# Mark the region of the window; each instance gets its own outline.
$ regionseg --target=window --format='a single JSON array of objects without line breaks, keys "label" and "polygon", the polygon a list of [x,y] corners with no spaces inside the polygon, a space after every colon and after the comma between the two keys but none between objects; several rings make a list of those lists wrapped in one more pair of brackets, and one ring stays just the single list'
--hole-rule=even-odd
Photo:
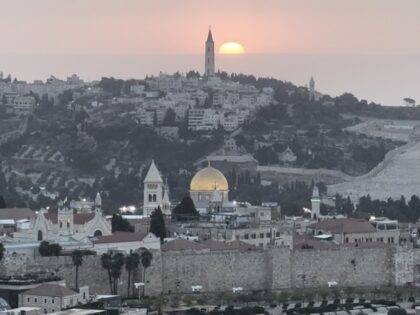
[{"label": "window", "polygon": [[67,228],[70,228],[70,223],[71,222],[67,221]]},{"label": "window", "polygon": [[269,231],[267,234],[266,232],[266,237],[269,238],[271,238],[271,234]]},{"label": "window", "polygon": [[37,302],[37,298],[34,298],[34,302],[36,303]]},{"label": "window", "polygon": [[41,230],[39,230],[38,233],[38,241],[42,241],[43,239],[43,234]]},{"label": "window", "polygon": [[260,238],[264,238],[264,233],[260,233]]},{"label": "window", "polygon": [[238,235],[236,235],[236,240],[239,240],[240,238],[240,236]]},{"label": "window", "polygon": [[60,228],[64,227],[63,226],[62,221],[60,221]]},{"label": "window", "polygon": [[27,301],[28,302],[30,302],[30,298],[28,296]]},{"label": "window", "polygon": [[152,200],[152,196],[150,193],[148,196],[148,201],[151,202]]},{"label": "window", "polygon": [[280,232],[276,232],[276,237],[280,237]]},{"label": "window", "polygon": [[349,238],[347,236],[345,239],[346,244],[347,243],[349,243]]},{"label": "window", "polygon": [[44,309],[44,314],[47,314],[47,309]]},{"label": "window", "polygon": [[244,237],[244,239],[249,239],[249,235],[247,234],[245,234]]},{"label": "window", "polygon": [[86,292],[83,292],[83,299],[86,299]]},{"label": "window", "polygon": [[47,299],[45,297],[44,302],[45,305],[47,303]]},{"label": "window", "polygon": [[153,202],[156,202],[157,199],[156,194],[153,194]]},{"label": "window", "polygon": [[256,239],[256,234],[254,233],[252,233],[251,236],[252,239]]},{"label": "window", "polygon": [[54,298],[52,298],[52,304],[56,303],[55,302]]},{"label": "window", "polygon": [[263,247],[263,243],[259,243],[259,247]]}]

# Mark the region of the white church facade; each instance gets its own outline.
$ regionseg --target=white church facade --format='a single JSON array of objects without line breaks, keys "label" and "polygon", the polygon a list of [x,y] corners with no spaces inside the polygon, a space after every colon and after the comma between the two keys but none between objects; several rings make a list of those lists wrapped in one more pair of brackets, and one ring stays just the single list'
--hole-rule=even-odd
[{"label": "white church facade", "polygon": [[13,233],[13,241],[16,243],[24,243],[37,241],[64,242],[80,242],[95,237],[112,234],[111,223],[103,215],[101,208],[101,198],[98,192],[95,201],[94,208],[89,212],[78,212],[71,208],[65,205],[61,201],[57,213],[49,213],[46,209],[42,209],[30,220],[28,228],[20,229]]}]

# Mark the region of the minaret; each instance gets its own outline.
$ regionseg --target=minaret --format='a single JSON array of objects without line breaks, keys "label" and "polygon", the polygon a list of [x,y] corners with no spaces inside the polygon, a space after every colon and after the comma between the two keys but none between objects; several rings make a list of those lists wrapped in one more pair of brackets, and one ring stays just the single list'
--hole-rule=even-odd
[{"label": "minaret", "polygon": [[210,28],[209,30],[207,40],[205,44],[205,75],[208,77],[214,76],[215,68],[215,62],[214,43],[212,35],[211,30]]},{"label": "minaret", "polygon": [[100,211],[101,209],[102,203],[102,199],[99,192],[98,191],[95,198],[94,205],[95,211]]},{"label": "minaret", "polygon": [[313,76],[311,76],[309,83],[309,101],[314,101],[315,99],[315,82]]},{"label": "minaret", "polygon": [[315,185],[314,184],[313,193],[311,199],[311,203],[312,219],[316,220],[320,219],[320,207],[321,201],[320,199],[318,187]]},{"label": "minaret", "polygon": [[157,208],[160,207],[162,208],[163,190],[163,181],[161,176],[153,160],[146,176],[144,180],[144,190],[143,211],[143,215],[148,216]]}]

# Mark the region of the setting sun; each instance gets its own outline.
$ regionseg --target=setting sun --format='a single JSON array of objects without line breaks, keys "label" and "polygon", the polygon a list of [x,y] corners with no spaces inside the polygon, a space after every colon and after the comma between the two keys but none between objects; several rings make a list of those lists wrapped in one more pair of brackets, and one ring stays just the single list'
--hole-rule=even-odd
[{"label": "setting sun", "polygon": [[226,42],[220,46],[219,51],[220,54],[241,54],[245,53],[245,49],[244,48],[240,43],[234,42]]}]

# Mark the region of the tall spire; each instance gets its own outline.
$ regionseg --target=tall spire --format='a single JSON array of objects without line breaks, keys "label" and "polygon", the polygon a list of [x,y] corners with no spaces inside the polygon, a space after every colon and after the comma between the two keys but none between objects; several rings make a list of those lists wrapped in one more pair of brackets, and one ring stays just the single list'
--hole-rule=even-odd
[{"label": "tall spire", "polygon": [[211,31],[211,28],[209,28],[207,40],[205,43],[205,68],[204,75],[208,77],[210,77],[214,76],[215,70],[215,58],[214,47],[214,43]]},{"label": "tall spire", "polygon": [[207,40],[207,42],[213,42],[213,39],[211,31],[211,27],[209,24],[209,30]]}]

